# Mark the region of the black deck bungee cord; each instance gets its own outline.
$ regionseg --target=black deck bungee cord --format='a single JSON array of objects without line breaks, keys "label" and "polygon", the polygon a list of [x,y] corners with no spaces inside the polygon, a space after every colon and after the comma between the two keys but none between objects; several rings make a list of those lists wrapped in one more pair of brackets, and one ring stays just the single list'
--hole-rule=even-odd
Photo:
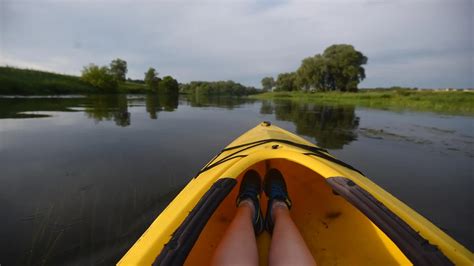
[{"label": "black deck bungee cord", "polygon": [[[287,144],[304,149],[310,151],[309,153],[302,153],[305,155],[311,155],[316,156],[345,167],[349,169],[357,172],[362,175],[364,175],[362,172],[350,165],[342,161],[331,156],[327,150],[322,148],[311,146],[290,141],[282,139],[265,139],[262,140],[251,142],[226,148],[222,150],[208,163],[196,174],[194,178],[196,178],[202,173],[216,166],[233,159],[246,157],[248,155],[241,155],[233,156],[239,153],[248,149],[272,142],[278,142]],[[239,148],[243,148],[232,153],[217,161],[213,163],[214,160],[224,152],[232,150]]]}]

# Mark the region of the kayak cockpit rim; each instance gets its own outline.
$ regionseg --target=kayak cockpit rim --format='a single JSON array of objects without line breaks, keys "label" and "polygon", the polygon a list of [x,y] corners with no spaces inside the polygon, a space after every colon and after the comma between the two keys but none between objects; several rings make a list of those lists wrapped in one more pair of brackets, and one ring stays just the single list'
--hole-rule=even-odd
[{"label": "kayak cockpit rim", "polygon": [[370,194],[348,178],[342,177],[331,177],[326,179],[327,183],[332,187],[334,193],[342,197],[350,203],[360,211],[391,239],[411,262],[415,265],[454,265],[439,249],[421,236],[406,223]]},{"label": "kayak cockpit rim", "polygon": [[[379,201],[351,180],[344,177],[331,177],[326,179],[327,184],[332,188],[334,193],[342,197],[364,214],[375,224],[402,250],[404,254],[410,261],[416,265],[452,265],[452,263],[436,246],[432,245]],[[233,178],[219,178],[202,197],[186,218],[176,230],[169,241],[164,247],[154,261],[153,265],[182,265],[193,247],[206,224],[219,205],[235,186],[238,181]]]},{"label": "kayak cockpit rim", "polygon": [[236,184],[237,180],[233,178],[219,178],[202,197],[185,219],[173,234],[169,242],[164,247],[152,265],[183,265],[189,253],[193,247],[204,227],[219,205],[230,192]]}]

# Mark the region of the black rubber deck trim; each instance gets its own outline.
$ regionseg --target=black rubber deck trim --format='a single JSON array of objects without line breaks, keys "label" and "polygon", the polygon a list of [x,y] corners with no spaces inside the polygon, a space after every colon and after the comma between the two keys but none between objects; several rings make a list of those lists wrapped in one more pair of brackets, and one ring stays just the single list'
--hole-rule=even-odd
[{"label": "black rubber deck trim", "polygon": [[182,223],[173,234],[169,242],[165,245],[153,264],[154,265],[182,265],[185,261],[188,255],[198,238],[201,232],[214,212],[227,195],[228,195],[237,182],[234,178],[221,178],[212,185],[210,189],[206,192]]},{"label": "black rubber deck trim", "polygon": [[348,164],[338,159],[328,155],[328,154],[323,153],[319,152],[316,153],[313,152],[309,153],[302,153],[305,155],[311,155],[322,158],[329,161],[334,163],[345,167],[356,172],[357,172],[363,176],[365,176],[363,172]]},{"label": "black rubber deck trim", "polygon": [[344,198],[364,214],[388,236],[414,265],[454,265],[436,246],[431,244],[417,232],[374,197],[351,180],[344,177],[331,177],[326,179],[329,184],[336,193]]}]

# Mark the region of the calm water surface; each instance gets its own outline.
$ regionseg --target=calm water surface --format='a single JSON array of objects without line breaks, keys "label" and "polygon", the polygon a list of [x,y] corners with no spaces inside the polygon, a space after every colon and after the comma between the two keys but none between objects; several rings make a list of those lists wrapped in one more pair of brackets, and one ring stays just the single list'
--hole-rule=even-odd
[{"label": "calm water surface", "polygon": [[332,154],[362,170],[368,177],[432,221],[470,249],[474,249],[473,147],[474,139],[474,117],[408,112],[395,112],[360,108],[351,106],[327,106],[286,101],[258,101],[224,98],[183,98],[147,95],[135,96],[114,95],[104,96],[53,98],[0,98],[0,208],[2,215],[0,222],[0,264],[109,264],[117,261],[197,171],[214,155],[231,141],[263,120],[268,120],[330,150]]}]

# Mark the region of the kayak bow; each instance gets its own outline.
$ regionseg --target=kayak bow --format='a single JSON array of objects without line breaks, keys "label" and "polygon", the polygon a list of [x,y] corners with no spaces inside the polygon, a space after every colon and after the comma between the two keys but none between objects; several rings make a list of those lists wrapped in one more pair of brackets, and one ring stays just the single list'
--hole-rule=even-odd
[{"label": "kayak bow", "polygon": [[[124,265],[142,265],[146,264],[173,265],[185,264],[194,265],[206,265],[235,213],[235,200],[238,188],[237,184],[248,169],[255,169],[262,177],[269,168],[278,168],[284,175],[293,204],[291,215],[318,264],[341,264],[346,265],[369,264],[385,265],[390,264],[441,265],[472,265],[474,261],[472,253],[429,221],[371,181],[355,168],[333,157],[325,150],[296,135],[264,121],[235,140],[208,163],[189,183],[163,211],[118,263]],[[262,233],[257,239],[261,264],[266,264],[270,238],[269,233]],[[261,206],[265,212],[266,204],[263,196]]]}]

